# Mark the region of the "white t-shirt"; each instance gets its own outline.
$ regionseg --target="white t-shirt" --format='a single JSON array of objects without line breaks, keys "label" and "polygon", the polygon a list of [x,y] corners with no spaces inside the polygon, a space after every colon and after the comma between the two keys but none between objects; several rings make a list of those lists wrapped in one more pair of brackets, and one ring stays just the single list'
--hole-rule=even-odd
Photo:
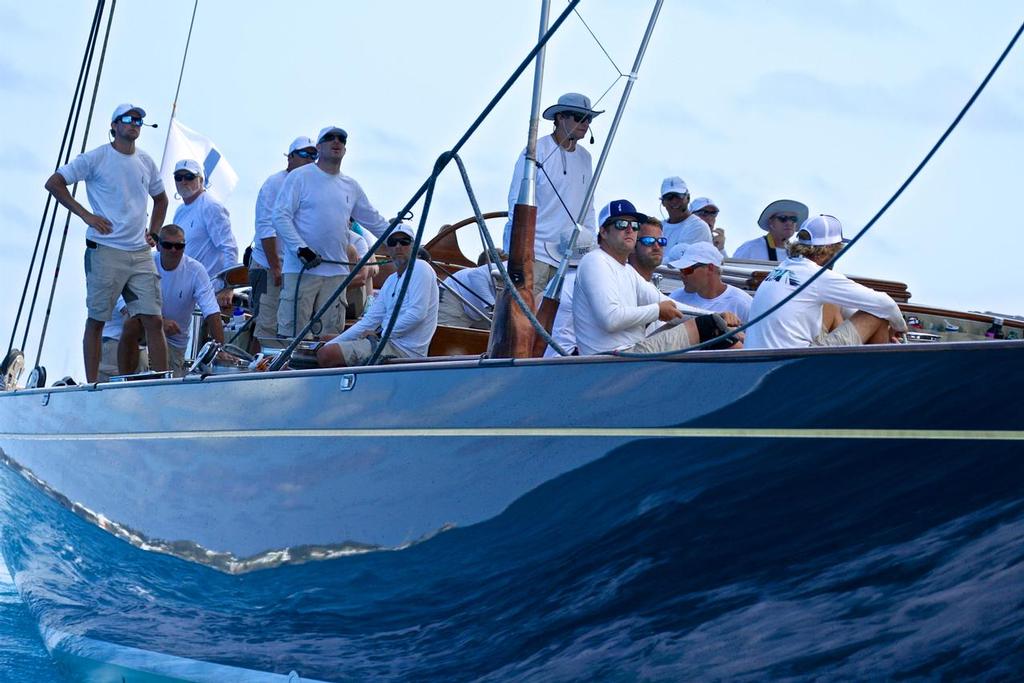
[{"label": "white t-shirt", "polygon": [[[573,152],[567,151],[555,142],[551,134],[537,139],[536,157],[544,170],[538,169],[536,194],[537,206],[535,241],[535,259],[551,265],[558,265],[545,251],[544,246],[546,242],[558,243],[562,235],[573,230],[593,174],[590,153],[578,144]],[[521,182],[526,171],[525,149],[517,160],[508,195],[508,206],[509,218],[506,224],[503,239],[505,252],[509,252],[513,211],[518,199]],[[584,215],[583,226],[591,231],[596,238],[597,231],[595,214],[592,200]]]},{"label": "white t-shirt", "polygon": [[[552,325],[551,336],[567,353],[571,354],[577,347],[573,315],[573,295],[576,277],[576,268],[569,268],[565,275],[561,292],[559,306]],[[546,346],[544,357],[557,357],[561,355],[550,346]]]},{"label": "white t-shirt", "polygon": [[230,224],[230,217],[226,208],[204,191],[191,204],[182,204],[176,209],[173,222],[182,228],[185,234],[186,254],[202,264],[210,278],[214,278],[220,273],[238,264],[238,249]]},{"label": "white t-shirt", "polygon": [[[768,247],[764,236],[747,241],[739,246],[734,253],[732,258],[737,259],[747,259],[770,260],[768,252]],[[785,246],[776,246],[777,261],[782,261],[786,259],[788,255]]]},{"label": "white t-shirt", "polygon": [[[490,264],[485,264],[477,267],[464,269],[456,272],[444,279],[445,284],[478,309],[486,311],[495,304],[495,294],[490,271]],[[482,320],[483,318],[463,302],[462,304],[464,311],[471,320]]]},{"label": "white t-shirt", "polygon": [[691,213],[687,218],[678,223],[662,222],[663,235],[667,238],[668,242],[664,249],[662,264],[666,264],[671,260],[670,253],[675,246],[681,244],[690,244],[702,241],[712,243],[712,234],[709,225],[695,214]]},{"label": "white t-shirt", "polygon": [[119,153],[110,143],[76,156],[71,162],[58,168],[57,172],[70,184],[84,181],[89,204],[93,213],[107,219],[112,225],[112,232],[103,236],[90,226],[85,234],[88,240],[122,250],[131,251],[148,248],[145,236],[148,229],[148,199],[165,191],[158,169],[150,156],[138,148],[130,155]]},{"label": "white t-shirt", "polygon": [[198,306],[204,319],[210,315],[221,312],[210,279],[203,265],[197,260],[185,255],[175,270],[166,270],[162,267],[160,253],[154,253],[154,260],[161,280],[162,308],[162,315],[164,319],[176,321],[181,331],[177,334],[167,336],[168,344],[179,349],[186,348],[188,341],[188,333],[194,309]]},{"label": "white t-shirt", "polygon": [[[273,212],[278,194],[288,174],[288,170],[282,170],[270,176],[261,187],[258,194],[255,210],[255,236],[251,258],[256,263],[265,268],[269,268],[269,263],[262,243],[263,239],[277,237],[273,222]],[[277,240],[277,247],[279,258],[283,263],[283,240]]]},{"label": "white t-shirt", "polygon": [[723,293],[712,299],[706,299],[695,292],[687,292],[681,287],[672,292],[668,297],[687,306],[714,312],[731,312],[737,315],[741,322],[748,321],[752,299],[750,294],[732,285],[726,284],[726,288]]},{"label": "white t-shirt", "polygon": [[[296,253],[300,247],[308,247],[326,260],[348,262],[346,248],[351,240],[350,219],[354,219],[378,237],[390,224],[369,202],[361,186],[353,179],[341,173],[331,174],[322,170],[315,164],[308,164],[289,173],[278,195],[274,210],[274,227],[279,238],[285,241],[283,273],[300,273],[303,267]],[[325,263],[305,272],[316,275],[327,276],[345,275],[350,271],[348,266]]]},{"label": "white t-shirt", "polygon": [[[414,268],[412,277],[390,338],[390,342],[411,357],[425,357],[437,326],[438,292],[433,268],[423,260],[415,259],[409,266]],[[391,318],[401,286],[401,281],[398,273],[392,273],[386,280],[370,308],[353,326],[331,341],[346,341],[355,340],[386,326]]]},{"label": "white t-shirt", "polygon": [[659,318],[659,301],[668,299],[627,264],[621,264],[601,248],[587,254],[580,260],[573,295],[573,319],[579,351],[582,356],[631,347],[646,337],[646,327]]},{"label": "white t-shirt", "polygon": [[[825,269],[823,274],[808,287],[768,318],[748,328],[744,348],[789,348],[810,346],[822,330],[822,303],[833,303],[845,308],[864,311],[888,320],[897,330],[906,331],[906,325],[899,308],[891,297],[861,285],[840,274]],[[815,263],[802,257],[790,257],[778,265],[763,281],[754,295],[750,313],[751,320],[771,308],[822,268]]]}]

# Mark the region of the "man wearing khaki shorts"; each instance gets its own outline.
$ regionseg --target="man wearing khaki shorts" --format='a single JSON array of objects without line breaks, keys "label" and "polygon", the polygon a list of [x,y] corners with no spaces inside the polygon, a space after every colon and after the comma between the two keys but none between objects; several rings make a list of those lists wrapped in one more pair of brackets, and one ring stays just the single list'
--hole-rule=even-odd
[{"label": "man wearing khaki shorts", "polygon": [[[146,112],[133,104],[121,104],[113,112],[111,123],[112,142],[82,154],[49,177],[45,186],[55,199],[87,224],[85,261],[88,315],[83,341],[84,362],[87,382],[97,382],[104,323],[111,320],[117,296],[123,296],[130,316],[139,316],[147,335],[151,367],[156,370],[167,370],[167,347],[162,327],[160,285],[150,251],[154,238],[166,215],[168,201],[158,169],[150,156],[135,146]],[[72,197],[66,186],[85,181],[90,211]],[[153,209],[147,225],[148,197],[153,198]],[[120,367],[120,373],[131,372],[132,368]]]}]

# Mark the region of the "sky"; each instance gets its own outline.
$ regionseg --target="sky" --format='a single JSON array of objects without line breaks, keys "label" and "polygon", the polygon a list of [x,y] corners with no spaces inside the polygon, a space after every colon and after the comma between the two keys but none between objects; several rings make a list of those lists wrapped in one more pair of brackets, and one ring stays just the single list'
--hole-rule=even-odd
[{"label": "sky", "polygon": [[[761,233],[755,220],[768,202],[786,196],[841,219],[849,236],[865,225],[912,171],[970,96],[1024,18],[1019,2],[797,0],[689,2],[666,0],[596,193],[596,205],[623,197],[657,216],[660,181],[679,174],[695,196],[710,196],[719,205],[729,251]],[[200,0],[177,111],[179,121],[213,139],[241,178],[227,204],[239,245],[252,241],[255,197],[264,179],[283,167],[287,144],[297,135],[313,136],[324,125],[339,125],[350,133],[343,171],[358,180],[379,212],[393,216],[426,179],[437,156],[453,145],[536,41],[540,3],[475,0],[257,3]],[[914,303],[1024,315],[1019,263],[1024,223],[1016,204],[1024,177],[1024,45],[1018,45],[961,125],[923,173],[838,267],[845,273],[907,282]],[[9,340],[46,196],[42,185],[53,170],[94,7],[88,2],[37,5],[0,0],[0,221],[3,227],[0,267],[11,288],[0,304],[0,333]],[[140,104],[160,129],[144,129],[139,145],[160,162],[193,3],[119,0],[115,13],[87,149],[105,143],[110,113],[120,101]],[[544,107],[569,90],[601,98],[591,154],[597,160],[633,61],[654,3],[584,0],[578,10],[601,44],[574,15],[549,44],[543,88]],[[532,81],[531,67],[462,152],[483,211],[504,210],[513,165],[527,138]],[[42,359],[51,380],[83,373],[80,341],[85,319],[84,224],[73,218]],[[472,213],[453,165],[439,183],[426,227],[427,235]],[[26,362],[34,365],[44,306],[33,317]],[[53,276],[53,256],[46,263],[43,301]],[[553,19],[567,4],[552,0]],[[475,256],[478,240],[466,242],[466,252]],[[491,232],[500,239],[502,221],[495,221]]]}]

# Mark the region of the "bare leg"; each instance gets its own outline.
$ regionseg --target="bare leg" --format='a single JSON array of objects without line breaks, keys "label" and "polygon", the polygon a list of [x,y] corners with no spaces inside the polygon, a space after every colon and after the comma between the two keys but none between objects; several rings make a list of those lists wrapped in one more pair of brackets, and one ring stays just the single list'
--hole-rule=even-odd
[{"label": "bare leg", "polygon": [[83,354],[87,382],[92,383],[98,381],[98,373],[102,350],[102,333],[105,322],[87,318],[83,339]]},{"label": "bare leg", "polygon": [[324,368],[333,367],[345,367],[346,363],[339,344],[328,343],[321,346],[317,352],[317,359],[320,366]]},{"label": "bare leg", "polygon": [[146,332],[150,363],[151,368],[156,371],[168,371],[168,360],[166,339],[164,334],[162,317],[157,315],[140,315],[139,318]]},{"label": "bare leg", "polygon": [[135,374],[138,369],[140,352],[139,343],[143,328],[141,322],[136,316],[125,321],[119,342],[117,355],[118,363],[118,369],[121,374]]},{"label": "bare leg", "polygon": [[826,334],[836,329],[843,321],[841,310],[838,305],[826,303],[822,305],[822,321],[823,333]]},{"label": "bare leg", "polygon": [[889,329],[889,325],[888,321],[863,311],[857,311],[850,319],[857,329],[863,343],[870,344],[886,343],[890,341]]}]

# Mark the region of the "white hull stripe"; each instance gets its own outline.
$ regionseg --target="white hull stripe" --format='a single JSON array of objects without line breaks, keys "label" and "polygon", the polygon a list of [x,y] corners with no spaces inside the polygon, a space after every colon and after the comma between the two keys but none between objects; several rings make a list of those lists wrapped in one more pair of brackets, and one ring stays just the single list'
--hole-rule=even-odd
[{"label": "white hull stripe", "polygon": [[0,433],[0,441],[125,441],[214,439],[321,438],[432,438],[536,437],[541,438],[720,438],[765,439],[787,438],[812,439],[955,440],[984,441],[1024,441],[1024,431],[1018,430],[870,429],[810,428],[716,428],[710,427],[654,428],[574,428],[570,427],[538,428],[441,428],[317,429],[214,430],[202,431],[41,434]]}]

